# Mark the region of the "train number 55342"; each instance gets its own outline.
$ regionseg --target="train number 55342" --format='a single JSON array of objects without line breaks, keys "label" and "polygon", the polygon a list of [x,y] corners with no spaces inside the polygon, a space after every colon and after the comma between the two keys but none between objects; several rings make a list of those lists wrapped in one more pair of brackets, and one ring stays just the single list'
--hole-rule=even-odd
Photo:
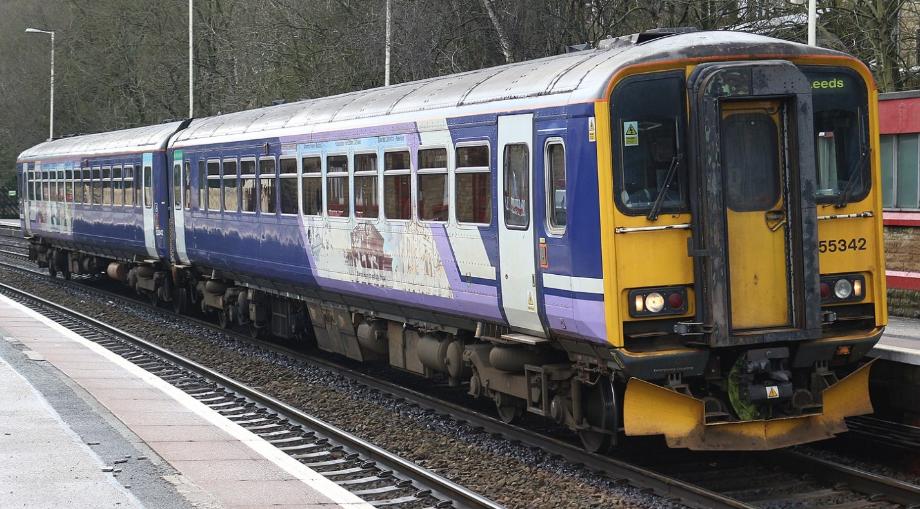
[{"label": "train number 55342", "polygon": [[865,238],[852,238],[850,239],[839,239],[823,240],[819,241],[819,253],[832,252],[859,251],[865,251],[867,242]]}]

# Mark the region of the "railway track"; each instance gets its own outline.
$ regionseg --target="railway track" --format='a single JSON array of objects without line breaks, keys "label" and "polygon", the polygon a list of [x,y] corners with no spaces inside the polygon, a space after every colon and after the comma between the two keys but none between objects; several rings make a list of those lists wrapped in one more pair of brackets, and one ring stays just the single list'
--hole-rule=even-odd
[{"label": "railway track", "polygon": [[[365,386],[389,397],[407,401],[419,407],[477,427],[483,430],[566,459],[615,480],[653,491],[659,495],[695,507],[771,508],[776,507],[837,507],[843,509],[859,507],[920,507],[920,488],[904,483],[793,451],[739,455],[725,454],[715,455],[663,450],[653,464],[642,460],[650,455],[639,453],[633,456],[627,450],[622,457],[612,458],[588,453],[572,442],[504,423],[488,415],[418,390],[401,386],[384,379],[353,369],[339,361],[290,349],[284,346],[228,330],[221,330],[237,339],[283,356],[340,373]],[[82,289],[97,292],[109,299],[126,297],[90,286],[79,285]],[[217,324],[184,315],[182,319],[217,330]],[[166,317],[177,318],[172,313],[156,308]],[[139,305],[151,308],[146,302],[138,300]],[[17,270],[28,270],[0,262]]]},{"label": "railway track", "polygon": [[428,508],[445,508],[497,509],[501,506],[426,469],[420,467],[353,435],[208,368],[138,337],[55,303],[0,282],[0,292],[18,302],[37,311],[88,339],[118,354],[187,393],[232,421],[260,436],[295,459],[375,506],[405,509]]}]

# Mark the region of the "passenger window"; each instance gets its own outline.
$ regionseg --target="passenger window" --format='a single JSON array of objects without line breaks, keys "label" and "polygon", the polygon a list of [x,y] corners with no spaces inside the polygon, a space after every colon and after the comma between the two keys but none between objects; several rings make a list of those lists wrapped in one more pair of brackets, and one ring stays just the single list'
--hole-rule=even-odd
[{"label": "passenger window", "polygon": [[113,195],[112,204],[115,206],[123,206],[124,202],[122,167],[120,166],[112,167],[112,197]]},{"label": "passenger window", "polygon": [[56,201],[60,202],[64,202],[65,186],[64,175],[64,171],[60,171],[56,172]]},{"label": "passenger window", "polygon": [[303,214],[306,215],[318,216],[322,214],[323,207],[322,202],[322,177],[321,166],[322,162],[320,157],[304,157],[302,160],[302,188]]},{"label": "passenger window", "polygon": [[50,186],[48,180],[48,172],[41,172],[40,198],[39,199],[43,201],[47,201],[50,196]]},{"label": "passenger window", "polygon": [[112,174],[110,167],[102,167],[102,180],[103,204],[110,206],[113,204],[113,197]]},{"label": "passenger window", "polygon": [[152,186],[152,166],[143,166],[143,178],[144,200],[144,206],[147,208],[152,208],[153,201]]},{"label": "passenger window", "polygon": [[239,209],[238,186],[237,165],[236,160],[223,160],[223,210],[229,212],[237,212]]},{"label": "passenger window", "polygon": [[425,221],[434,221],[447,222],[449,215],[449,201],[447,173],[447,149],[440,148],[418,150],[419,166],[417,181],[417,204],[419,219]]},{"label": "passenger window", "polygon": [[[614,90],[612,110],[617,112],[612,131],[618,160],[615,166],[618,174],[615,178],[617,200],[625,212],[636,215],[648,213],[660,194],[663,194],[661,211],[678,212],[686,210],[686,167],[683,149],[685,96],[682,76],[672,74],[664,76],[641,76],[628,79]],[[673,178],[665,190],[667,176],[673,167]],[[648,97],[656,98],[649,102]]]},{"label": "passenger window", "polygon": [[780,199],[780,173],[778,159],[778,139],[777,126],[768,114],[753,113],[737,113],[724,118],[721,123],[721,130],[723,153],[723,165],[726,181],[726,199],[728,207],[732,210],[738,212],[770,210]]},{"label": "passenger window", "polygon": [[65,170],[65,191],[64,195],[65,201],[70,202],[74,202],[73,170]]},{"label": "passenger window", "polygon": [[355,217],[362,218],[379,218],[379,205],[377,189],[377,153],[371,154],[357,154],[354,156],[355,164],[355,175],[354,179],[355,193]]},{"label": "passenger window", "polygon": [[281,211],[282,214],[298,214],[297,180],[297,163],[296,159],[290,158],[280,159],[280,179],[279,183]]},{"label": "passenger window", "polygon": [[123,178],[124,200],[125,205],[129,207],[133,207],[135,203],[134,171],[134,166],[125,166],[123,170]]},{"label": "passenger window", "polygon": [[181,190],[182,180],[182,167],[180,163],[175,163],[173,170],[173,183],[174,205],[175,209],[181,209],[182,188]]},{"label": "passenger window", "polygon": [[82,171],[83,186],[82,184],[83,191],[82,202],[86,204],[92,204],[92,176],[90,168],[83,168]]},{"label": "passenger window", "polygon": [[491,173],[489,147],[485,145],[459,147],[456,150],[455,191],[455,201],[457,221],[462,223],[491,224]]},{"label": "passenger window", "polygon": [[526,229],[529,225],[529,201],[530,197],[529,182],[529,157],[527,145],[523,144],[504,145],[504,170],[503,174],[504,184],[504,211],[505,225],[512,228]]},{"label": "passenger window", "polygon": [[256,212],[256,199],[255,160],[242,160],[240,163],[241,208],[243,212]]},{"label": "passenger window", "polygon": [[197,208],[202,211],[207,210],[207,175],[206,162],[201,158],[197,163],[197,175],[198,199]]},{"label": "passenger window", "polygon": [[547,146],[544,160],[546,165],[545,171],[547,178],[547,201],[548,223],[551,230],[556,230],[559,234],[565,229],[567,222],[566,191],[566,178],[565,151],[564,145],[560,142],[550,142]]},{"label": "passenger window", "polygon": [[263,213],[273,214],[276,213],[276,192],[275,187],[276,165],[274,158],[260,158],[259,163],[260,191],[260,206],[259,210]]},{"label": "passenger window", "polygon": [[207,184],[206,182],[207,205],[208,210],[217,212],[221,210],[221,186],[220,161],[207,161]]},{"label": "passenger window", "polygon": [[192,170],[190,161],[186,160],[184,166],[184,204],[186,210],[191,210],[192,194],[191,178]]},{"label": "passenger window", "polygon": [[389,219],[406,220],[411,219],[412,212],[411,207],[411,174],[410,155],[409,151],[399,151],[384,153],[384,197],[385,217]]},{"label": "passenger window", "polygon": [[350,192],[348,178],[348,157],[344,155],[327,156],[327,214],[331,217],[348,217],[350,213],[350,207],[349,196]]}]

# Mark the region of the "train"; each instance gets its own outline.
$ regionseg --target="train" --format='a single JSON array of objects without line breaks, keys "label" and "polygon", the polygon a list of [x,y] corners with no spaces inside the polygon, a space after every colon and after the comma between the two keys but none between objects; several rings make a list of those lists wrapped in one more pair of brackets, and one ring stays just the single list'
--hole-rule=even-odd
[{"label": "train", "polygon": [[182,313],[203,312],[222,325],[307,345],[360,362],[377,363],[462,388],[473,398],[493,400],[498,418],[510,423],[532,413],[576,432],[586,450],[603,453],[633,436],[662,435],[669,447],[699,450],[763,450],[816,441],[847,431],[845,417],[870,413],[867,354],[880,337],[887,322],[876,84],[864,63],[844,53],[748,33],[659,29],[605,40],[592,49],[368,90],[131,129],[50,140],[24,151],[17,159],[23,232],[30,240],[30,258],[54,275],[95,274],[121,281],[152,302]]}]

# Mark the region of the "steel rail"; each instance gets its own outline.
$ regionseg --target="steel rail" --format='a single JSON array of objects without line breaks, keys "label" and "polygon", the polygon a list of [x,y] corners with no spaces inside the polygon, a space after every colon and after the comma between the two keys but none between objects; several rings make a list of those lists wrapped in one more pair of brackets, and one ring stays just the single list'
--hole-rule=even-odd
[{"label": "steel rail", "polygon": [[[221,329],[217,324],[191,316],[179,315],[184,319],[199,325],[221,331],[245,343],[313,365],[344,374],[358,383],[396,398],[410,401],[422,407],[451,417],[487,431],[564,458],[572,463],[581,464],[591,470],[603,473],[615,481],[624,480],[637,487],[651,490],[662,497],[677,499],[691,507],[738,508],[750,509],[755,506],[688,482],[680,480],[628,462],[587,452],[573,444],[504,422],[476,411],[364,373],[334,361],[288,348],[269,341],[257,339],[229,329]],[[870,495],[882,495],[888,500],[911,507],[920,502],[920,487],[792,451],[778,451],[772,459],[829,482],[844,482],[855,491]],[[90,287],[88,289],[112,296],[124,297],[106,290]],[[176,314],[160,308],[154,308],[172,317]],[[26,269],[0,262],[1,265],[25,271]],[[153,308],[147,302],[138,300],[142,305]],[[839,477],[833,478],[830,473],[837,473]],[[788,458],[794,454],[794,462]]]},{"label": "steel rail", "polygon": [[18,289],[5,283],[0,283],[0,289],[28,299],[74,319],[81,321],[140,347],[181,367],[213,381],[253,401],[269,408],[291,421],[332,437],[337,441],[394,471],[406,473],[434,492],[445,495],[457,505],[464,508],[499,509],[503,506],[416,464],[289,405],[281,401],[198,363],[121,329],[23,290]]}]

